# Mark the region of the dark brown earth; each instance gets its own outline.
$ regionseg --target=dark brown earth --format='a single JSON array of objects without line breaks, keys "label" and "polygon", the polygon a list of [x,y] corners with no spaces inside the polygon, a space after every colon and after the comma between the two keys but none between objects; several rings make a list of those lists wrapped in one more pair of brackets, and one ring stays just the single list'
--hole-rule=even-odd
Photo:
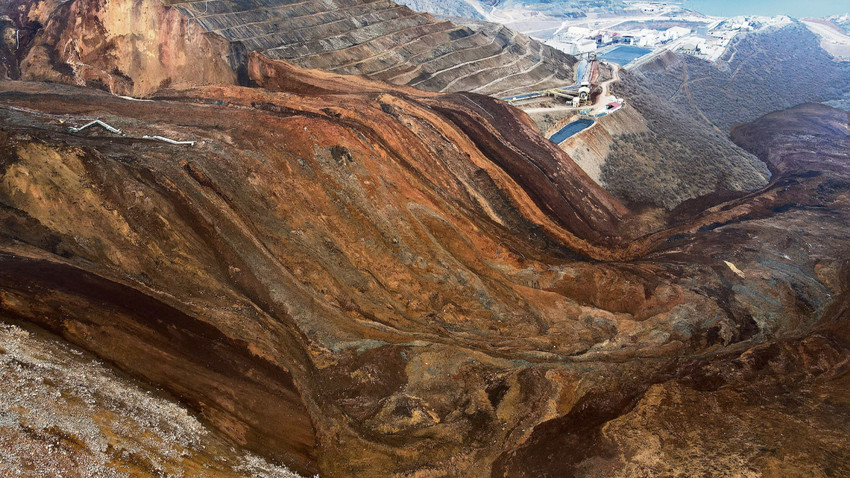
[{"label": "dark brown earth", "polygon": [[[715,476],[721,474],[841,476],[848,471],[847,396],[850,188],[848,113],[812,103],[774,114],[732,130],[733,140],[768,163],[774,174],[768,187],[708,207],[694,200],[651,234],[635,237],[639,218],[586,176],[564,152],[539,136],[527,116],[495,99],[466,92],[443,96],[357,77],[310,71],[254,53],[244,71],[258,87],[218,86],[157,90],[150,102],[117,97],[97,89],[36,82],[0,81],[0,316],[42,327],[180,400],[224,441],[304,473],[330,476]],[[121,136],[95,127],[78,134],[67,130],[97,117],[124,132]],[[146,139],[145,134],[197,141],[192,147]]]}]

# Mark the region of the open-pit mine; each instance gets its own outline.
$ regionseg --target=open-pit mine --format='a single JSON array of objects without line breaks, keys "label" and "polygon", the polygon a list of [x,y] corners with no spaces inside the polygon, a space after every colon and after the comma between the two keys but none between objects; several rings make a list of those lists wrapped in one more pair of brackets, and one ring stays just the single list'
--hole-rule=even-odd
[{"label": "open-pit mine", "polygon": [[[383,0],[165,0],[4,0],[0,10],[0,249],[0,476],[536,477],[737,476],[850,476],[850,115],[818,103],[804,104],[732,127],[730,139],[705,127],[694,134],[702,169],[717,156],[738,158],[711,167],[735,168],[690,195],[660,186],[654,213],[602,187],[628,180],[607,169],[592,179],[567,151],[592,162],[632,117],[643,128],[629,136],[637,149],[642,133],[662,137],[665,126],[630,104],[595,129],[593,143],[559,146],[544,138],[532,118],[498,97],[573,84],[576,59],[509,30],[488,24],[475,31]],[[641,91],[628,74],[616,94]]]}]

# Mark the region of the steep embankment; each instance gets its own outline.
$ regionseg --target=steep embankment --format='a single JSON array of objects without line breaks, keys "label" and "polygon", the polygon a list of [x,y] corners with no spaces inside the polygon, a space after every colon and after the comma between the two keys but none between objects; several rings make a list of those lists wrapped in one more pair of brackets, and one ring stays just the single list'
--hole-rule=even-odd
[{"label": "steep embankment", "polygon": [[[625,107],[615,113],[596,119],[592,128],[579,133],[567,139],[559,145],[596,182],[604,185],[602,178],[602,169],[616,141],[624,141],[625,137],[649,132],[646,121],[633,107]],[[562,124],[570,119],[561,121]],[[621,192],[615,190],[614,194]]]},{"label": "steep embankment", "polygon": [[[165,86],[183,87],[201,84],[234,84],[237,78],[228,58],[232,53],[229,44],[221,38],[207,33],[195,23],[190,22],[176,10],[167,8],[157,1],[132,1],[108,2],[76,0],[63,3],[44,17],[44,25],[21,53],[20,78],[29,80],[52,81],[97,87],[119,94],[145,95]],[[44,5],[42,12],[51,6]]]},{"label": "steep embankment", "polygon": [[389,82],[434,91],[462,91],[483,87],[480,93],[499,94],[523,88],[544,88],[571,82],[574,58],[499,25],[487,24],[474,29],[438,20],[387,0],[337,0],[325,2],[295,2],[287,0],[237,2],[232,0],[183,1],[143,0],[112,2],[74,0],[62,4],[45,19],[43,29],[24,50],[19,67],[21,77],[99,87],[119,94],[148,95],[160,88],[207,84],[246,84],[249,80],[245,72],[249,52],[260,51],[271,59],[282,59],[305,68],[318,68],[340,73],[364,75]]}]

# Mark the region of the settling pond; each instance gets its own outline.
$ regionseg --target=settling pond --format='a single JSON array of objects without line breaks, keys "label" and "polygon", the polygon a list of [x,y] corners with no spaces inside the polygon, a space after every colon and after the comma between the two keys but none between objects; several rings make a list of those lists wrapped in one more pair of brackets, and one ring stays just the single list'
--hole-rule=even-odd
[{"label": "settling pond", "polygon": [[599,58],[624,66],[638,58],[639,58],[651,52],[653,50],[631,46],[618,46],[611,50],[600,55]]},{"label": "settling pond", "polygon": [[594,122],[594,120],[582,118],[572,122],[563,127],[563,128],[550,137],[550,141],[559,144],[575,134],[591,126]]}]

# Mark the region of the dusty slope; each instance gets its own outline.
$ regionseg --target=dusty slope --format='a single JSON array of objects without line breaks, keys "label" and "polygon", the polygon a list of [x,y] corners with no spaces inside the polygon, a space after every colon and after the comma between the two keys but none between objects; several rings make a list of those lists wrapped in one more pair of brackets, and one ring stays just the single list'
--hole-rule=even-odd
[{"label": "dusty slope", "polygon": [[[254,54],[247,71],[257,83],[280,93],[226,86],[164,92],[153,102],[129,101],[90,90],[33,83],[2,82],[2,108],[0,306],[4,313],[44,326],[178,396],[225,438],[302,472],[320,471],[327,476],[563,475],[606,449],[585,446],[586,454],[562,453],[610,419],[622,414],[654,383],[701,381],[709,364],[722,368],[748,350],[806,336],[826,322],[844,324],[847,286],[847,117],[825,108],[808,107],[787,114],[800,119],[801,133],[822,135],[804,146],[805,158],[769,149],[777,172],[771,187],[707,211],[683,211],[679,226],[635,241],[624,235],[628,212],[510,107],[486,97],[467,94],[438,97],[360,79],[305,71]],[[846,337],[823,328],[816,350],[833,353],[819,368],[838,375],[847,359]],[[74,136],[65,129],[97,115],[123,129],[124,138],[99,131]],[[146,133],[199,140],[193,149],[140,138]],[[809,353],[781,357],[791,370],[809,371]],[[760,152],[780,140],[761,133],[747,147]],[[779,373],[758,368],[768,381]]]}]

